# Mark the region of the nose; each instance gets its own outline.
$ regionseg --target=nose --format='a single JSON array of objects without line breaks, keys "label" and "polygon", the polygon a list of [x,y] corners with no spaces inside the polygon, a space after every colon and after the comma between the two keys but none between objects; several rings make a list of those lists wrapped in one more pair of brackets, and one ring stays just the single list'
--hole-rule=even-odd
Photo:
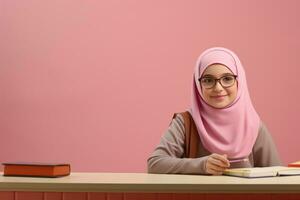
[{"label": "nose", "polygon": [[220,82],[218,81],[217,81],[213,89],[215,90],[213,91],[218,91],[218,92],[223,90],[223,88]]}]

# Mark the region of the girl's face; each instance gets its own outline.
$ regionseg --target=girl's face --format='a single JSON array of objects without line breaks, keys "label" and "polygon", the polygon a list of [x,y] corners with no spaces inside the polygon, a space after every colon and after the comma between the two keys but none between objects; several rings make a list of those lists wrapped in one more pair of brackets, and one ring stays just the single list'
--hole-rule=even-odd
[{"label": "girl's face", "polygon": [[[233,102],[236,98],[237,94],[237,84],[236,77],[231,71],[231,70],[224,65],[220,64],[213,64],[206,68],[206,69],[200,79],[200,82],[202,91],[202,95],[205,102],[211,106],[217,108],[223,108],[227,106]],[[215,79],[219,79],[220,80],[215,80]]]}]

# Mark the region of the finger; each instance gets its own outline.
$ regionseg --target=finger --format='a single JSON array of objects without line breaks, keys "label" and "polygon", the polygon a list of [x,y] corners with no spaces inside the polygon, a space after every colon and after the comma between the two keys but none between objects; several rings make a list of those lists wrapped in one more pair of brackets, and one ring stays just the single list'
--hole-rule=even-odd
[{"label": "finger", "polygon": [[222,171],[226,170],[226,168],[217,166],[215,165],[209,165],[209,169],[211,169],[218,172],[224,172]]},{"label": "finger", "polygon": [[223,171],[229,167],[227,166],[222,162],[221,161],[214,158],[213,155],[211,155],[207,158],[205,166],[206,170],[205,171],[210,174],[222,174]]},{"label": "finger", "polygon": [[214,153],[215,154],[210,155],[214,158],[220,160],[225,163],[228,162],[227,156],[222,155]]},{"label": "finger", "polygon": [[222,175],[225,170],[226,169],[222,169],[216,168],[213,166],[209,167],[209,170],[208,170],[211,174],[218,175]]},{"label": "finger", "polygon": [[227,156],[227,154],[223,154],[224,158],[226,159],[226,163],[227,167],[230,167],[230,162]]},{"label": "finger", "polygon": [[212,169],[210,169],[207,171],[209,174],[216,175],[221,175],[222,173],[223,172],[216,171]]},{"label": "finger", "polygon": [[228,167],[230,166],[229,160],[227,159],[227,155],[224,156],[219,154],[212,154],[211,156],[216,159],[221,161],[222,162]]},{"label": "finger", "polygon": [[208,161],[206,165],[206,169],[210,169],[208,170],[212,169],[212,170],[220,172],[220,171],[224,172],[223,171],[228,168],[225,167],[221,167],[217,165],[215,165],[211,162]]},{"label": "finger", "polygon": [[211,163],[214,165],[225,168],[230,167],[228,165],[221,161],[213,158],[210,160],[210,164]]},{"label": "finger", "polygon": [[[213,163],[214,158],[213,160],[213,158],[209,158],[206,163],[206,169],[205,171],[211,170],[211,169],[218,172],[222,172],[226,169],[228,168],[226,167],[217,165]],[[217,160],[217,162],[221,162],[219,161]]]},{"label": "finger", "polygon": [[225,167],[223,168],[227,167],[227,165],[221,161],[220,160],[212,159],[210,161],[211,164],[221,167]]}]

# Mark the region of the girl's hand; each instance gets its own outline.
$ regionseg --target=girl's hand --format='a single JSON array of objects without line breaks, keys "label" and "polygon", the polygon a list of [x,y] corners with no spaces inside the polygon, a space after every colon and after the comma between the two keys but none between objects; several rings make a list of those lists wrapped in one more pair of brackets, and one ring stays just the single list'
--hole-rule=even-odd
[{"label": "girl's hand", "polygon": [[230,164],[228,158],[227,160],[227,155],[222,155],[214,153],[209,156],[208,157],[206,163],[206,173],[214,175],[221,175],[224,171],[226,169],[230,167]]}]

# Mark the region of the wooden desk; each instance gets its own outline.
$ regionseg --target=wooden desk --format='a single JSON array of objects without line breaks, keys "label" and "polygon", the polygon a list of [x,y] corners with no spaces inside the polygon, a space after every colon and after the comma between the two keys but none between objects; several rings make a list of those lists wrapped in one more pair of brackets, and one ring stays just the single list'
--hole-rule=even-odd
[{"label": "wooden desk", "polygon": [[[285,198],[300,199],[300,176],[293,176],[251,179],[225,176],[178,175],[168,175],[137,173],[72,173],[70,176],[58,178],[37,178],[15,177],[4,177],[1,172],[0,181],[0,200],[2,195],[13,196],[11,199],[15,199],[19,195],[38,194],[42,197],[37,199],[69,199],[66,197],[71,195],[73,200],[74,195],[80,195],[84,198],[75,198],[78,199],[102,199],[100,198],[92,198],[101,196],[105,199],[139,199],[143,199],[148,196],[152,199],[161,199],[163,196],[165,200],[167,196],[177,199],[199,199],[200,197],[206,199],[211,199],[222,196],[222,200],[226,199],[241,199],[245,200],[245,194],[252,196],[252,199],[264,199]],[[54,194],[58,198],[45,198]],[[128,198],[133,196],[136,198]]]}]

